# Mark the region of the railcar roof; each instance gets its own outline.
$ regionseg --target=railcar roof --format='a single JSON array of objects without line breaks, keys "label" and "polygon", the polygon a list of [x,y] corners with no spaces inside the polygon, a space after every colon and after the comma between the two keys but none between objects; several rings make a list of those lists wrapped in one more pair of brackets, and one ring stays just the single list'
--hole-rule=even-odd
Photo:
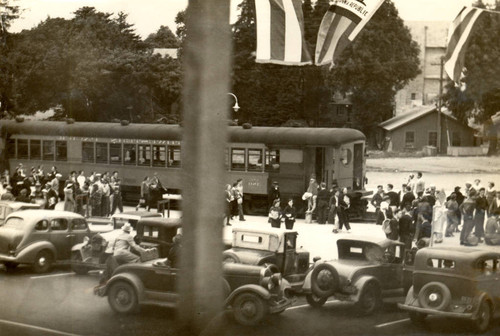
[{"label": "railcar roof", "polygon": [[[136,139],[167,140],[181,141],[182,127],[176,125],[154,124],[138,124],[132,123],[124,127],[119,123],[87,122],[77,122],[70,124],[63,121],[28,121],[18,122],[11,120],[0,121],[1,133],[7,132],[11,134],[32,135],[60,136]],[[229,128],[229,137],[231,142],[297,145],[319,145],[338,146],[344,143],[366,139],[365,135],[357,130],[346,128],[301,128],[279,127],[253,127],[249,130],[234,126]]]}]

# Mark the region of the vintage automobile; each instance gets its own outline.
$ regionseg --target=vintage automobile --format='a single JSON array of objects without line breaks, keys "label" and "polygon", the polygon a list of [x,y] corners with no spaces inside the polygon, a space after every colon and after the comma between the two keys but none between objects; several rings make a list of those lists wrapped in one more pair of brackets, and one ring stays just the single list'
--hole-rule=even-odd
[{"label": "vintage automobile", "polygon": [[290,284],[294,292],[300,292],[309,267],[309,253],[301,248],[296,248],[297,231],[275,228],[261,228],[235,227],[233,230],[233,237],[232,248],[223,252],[223,261],[226,263],[239,263],[253,265],[263,265],[270,264],[274,265],[277,269]]},{"label": "vintage automobile", "polygon": [[387,239],[381,239],[374,237],[360,237],[352,236],[352,238],[337,239],[338,260],[324,261],[320,260],[315,262],[311,271],[306,277],[303,290],[312,292],[307,298],[308,303],[315,307],[323,306],[329,296],[334,296],[338,300],[354,302],[358,310],[363,314],[370,314],[378,309],[383,299],[399,297],[404,297],[404,293],[411,285],[411,272],[404,272],[404,259],[412,256],[405,253],[405,247],[403,243]]},{"label": "vintage automobile", "polygon": [[[146,217],[140,217],[137,221],[133,219],[136,230],[132,231],[131,234],[135,235],[134,240],[143,247],[147,249],[151,249],[155,248],[157,252],[156,257],[167,257],[169,251],[173,243],[172,238],[181,231],[181,218]],[[72,247],[72,258],[71,265],[74,272],[78,274],[85,274],[91,269],[104,269],[108,257],[113,254],[113,248],[116,237],[121,233],[121,228],[109,232],[97,234],[86,240],[82,243]],[[119,228],[125,223],[121,218],[119,221]]]},{"label": "vintage automobile", "polygon": [[11,201],[0,201],[0,227],[4,224],[6,217],[13,212],[18,211],[32,209],[40,209],[40,204]]},{"label": "vintage automobile", "polygon": [[411,320],[416,324],[422,324],[427,315],[436,315],[446,317],[471,320],[474,326],[478,332],[485,332],[488,328],[493,317],[500,315],[500,253],[471,247],[431,247],[417,251],[413,276],[413,284],[408,293],[404,304],[398,304],[400,308],[409,312]]},{"label": "vintage automobile", "polygon": [[[223,280],[222,284],[225,296],[225,306],[231,308],[233,316],[238,323],[245,325],[254,325],[262,321],[267,315],[283,312],[292,302],[286,295],[288,284],[272,266],[256,266],[237,264],[223,264]],[[181,299],[177,291],[177,276],[179,269],[171,268],[159,259],[143,263],[127,264],[118,267],[106,284],[96,287],[93,292],[100,297],[107,296],[109,304],[114,311],[120,313],[131,313],[137,311],[141,304],[156,305],[176,308]]]},{"label": "vintage automobile", "polygon": [[48,210],[26,210],[13,213],[7,217],[5,223],[0,229],[0,262],[4,264],[7,269],[14,268],[19,264],[30,264],[37,273],[48,272],[53,264],[69,263],[71,255],[71,248],[76,244],[80,243],[91,234],[85,218],[78,214],[72,212]]}]

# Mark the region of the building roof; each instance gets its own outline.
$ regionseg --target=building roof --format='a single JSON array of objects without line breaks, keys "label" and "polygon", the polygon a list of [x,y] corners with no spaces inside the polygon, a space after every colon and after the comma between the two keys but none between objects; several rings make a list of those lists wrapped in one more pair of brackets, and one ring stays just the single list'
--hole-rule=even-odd
[{"label": "building roof", "polygon": [[159,54],[163,57],[168,56],[174,59],[177,59],[178,57],[178,48],[154,48],[153,51],[153,55],[155,54]]},{"label": "building roof", "polygon": [[[378,126],[388,131],[391,131],[398,128],[403,126],[413,121],[423,117],[429,114],[437,111],[435,106],[421,106],[411,110],[407,112],[396,116],[380,123]],[[443,108],[441,112],[444,116],[456,121],[458,121],[447,109]]]}]

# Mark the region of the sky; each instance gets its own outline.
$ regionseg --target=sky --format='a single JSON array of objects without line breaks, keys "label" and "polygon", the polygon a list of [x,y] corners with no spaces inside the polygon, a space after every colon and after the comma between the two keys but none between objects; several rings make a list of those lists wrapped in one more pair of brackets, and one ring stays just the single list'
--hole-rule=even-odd
[{"label": "sky", "polygon": [[[18,32],[24,29],[31,29],[48,17],[54,18],[59,17],[69,19],[77,9],[86,6],[91,6],[102,12],[117,13],[121,11],[128,14],[128,22],[134,24],[138,34],[144,38],[150,34],[156,32],[161,25],[169,26],[175,33],[175,17],[178,12],[186,8],[188,0],[9,0],[21,7],[24,11],[19,19],[14,21],[10,30],[12,32]],[[463,6],[472,4],[473,0],[393,0],[403,20],[416,21],[452,21]],[[240,0],[231,0],[232,13],[230,20],[234,21],[237,16],[236,7]]]}]

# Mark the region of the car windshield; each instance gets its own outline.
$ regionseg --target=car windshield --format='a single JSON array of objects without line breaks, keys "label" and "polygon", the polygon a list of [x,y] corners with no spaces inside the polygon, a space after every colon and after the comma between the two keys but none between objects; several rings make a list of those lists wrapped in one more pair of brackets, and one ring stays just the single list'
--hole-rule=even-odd
[{"label": "car windshield", "polygon": [[25,224],[22,218],[14,217],[12,217],[8,219],[3,227],[10,228],[17,230],[22,230]]}]

